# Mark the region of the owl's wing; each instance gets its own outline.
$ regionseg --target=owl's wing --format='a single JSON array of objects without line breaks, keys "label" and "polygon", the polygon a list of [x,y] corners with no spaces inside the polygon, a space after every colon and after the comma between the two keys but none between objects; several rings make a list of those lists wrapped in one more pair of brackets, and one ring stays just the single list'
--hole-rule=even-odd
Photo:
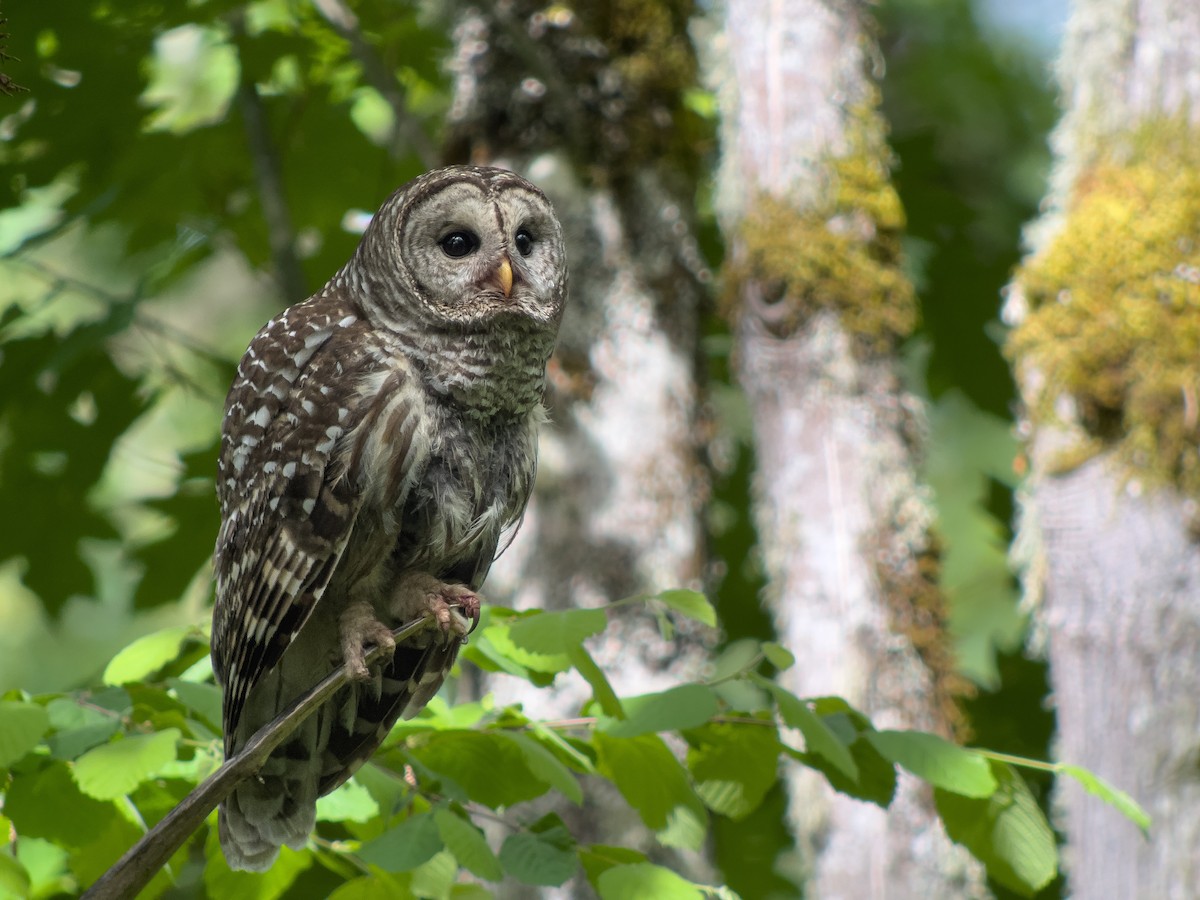
[{"label": "owl's wing", "polygon": [[311,301],[287,311],[267,324],[247,349],[227,401],[219,464],[219,495],[223,517],[215,554],[217,593],[213,648],[214,669],[225,690],[223,714],[227,743],[233,733],[250,691],[262,674],[273,668],[308,618],[327,585],[352,532],[362,499],[342,441],[361,418],[356,392],[360,381],[349,375],[362,360],[360,345],[352,339],[356,319],[334,303]]}]

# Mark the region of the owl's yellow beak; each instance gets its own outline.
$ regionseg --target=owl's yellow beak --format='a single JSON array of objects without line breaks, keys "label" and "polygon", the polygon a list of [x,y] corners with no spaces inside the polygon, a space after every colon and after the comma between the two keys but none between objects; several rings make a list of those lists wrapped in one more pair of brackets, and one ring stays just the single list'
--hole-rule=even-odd
[{"label": "owl's yellow beak", "polygon": [[503,293],[506,298],[510,297],[513,281],[513,274],[510,260],[504,256],[499,266],[497,272],[498,279]]}]

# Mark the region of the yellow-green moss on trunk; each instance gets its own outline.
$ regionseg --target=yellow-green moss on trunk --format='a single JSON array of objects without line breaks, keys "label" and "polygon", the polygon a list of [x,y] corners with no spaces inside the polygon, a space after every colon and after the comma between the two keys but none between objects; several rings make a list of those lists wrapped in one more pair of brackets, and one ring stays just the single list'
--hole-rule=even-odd
[{"label": "yellow-green moss on trunk", "polygon": [[1200,134],[1166,121],[1130,137],[1128,159],[1101,159],[1079,178],[1058,236],[1019,271],[1017,280],[1031,309],[1025,320],[1011,335],[1007,350],[1012,359],[1037,371],[1040,390],[1027,398],[1034,421],[1056,422],[1055,400],[1065,393],[1074,400],[1077,423],[1087,433],[1083,445],[1057,462],[1059,468],[1079,462],[1097,448],[1114,447],[1131,472],[1154,483],[1171,483],[1192,496],[1200,493]]},{"label": "yellow-green moss on trunk", "polygon": [[912,286],[901,268],[901,236],[905,223],[902,205],[890,181],[882,126],[873,107],[851,115],[853,153],[826,162],[830,184],[829,198],[817,207],[802,210],[785,200],[763,193],[745,207],[750,210],[740,226],[737,259],[726,268],[724,310],[730,317],[738,311],[743,286],[755,281],[774,307],[770,322],[777,333],[790,335],[815,313],[826,309],[836,312],[859,349],[884,353],[910,334],[917,323],[917,308]]}]

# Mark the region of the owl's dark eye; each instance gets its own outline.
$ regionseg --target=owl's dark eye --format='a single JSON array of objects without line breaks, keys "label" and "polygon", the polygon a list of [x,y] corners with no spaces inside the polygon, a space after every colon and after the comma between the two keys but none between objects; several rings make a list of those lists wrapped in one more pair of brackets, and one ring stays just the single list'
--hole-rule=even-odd
[{"label": "owl's dark eye", "polygon": [[442,238],[439,243],[443,251],[452,258],[461,258],[469,254],[479,247],[480,243],[479,239],[474,233],[467,231],[455,231]]},{"label": "owl's dark eye", "polygon": [[515,239],[515,244],[518,251],[523,257],[528,257],[532,251],[534,243],[534,238],[527,229],[523,228],[516,232]]}]

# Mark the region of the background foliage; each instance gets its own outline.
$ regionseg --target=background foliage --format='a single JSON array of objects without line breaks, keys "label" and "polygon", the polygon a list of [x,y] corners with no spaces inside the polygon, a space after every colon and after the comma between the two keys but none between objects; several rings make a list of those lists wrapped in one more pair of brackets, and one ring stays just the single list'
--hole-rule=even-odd
[{"label": "background foliage", "polygon": [[[248,339],[273,312],[317,288],[350,254],[366,213],[399,184],[433,164],[450,90],[444,62],[453,21],[434,6],[376,0],[353,3],[358,39],[328,13],[336,4],[278,0],[173,3],[91,1],[10,9],[10,76],[30,89],[0,102],[0,631],[0,835],[0,896],[74,896],[219,762],[219,698],[207,660],[205,624],[216,517],[212,480],[222,396]],[[724,329],[715,314],[706,325],[711,395],[726,429],[711,513],[711,547],[724,575],[709,590],[726,638],[708,679],[645,697],[615,697],[584,643],[605,628],[604,610],[522,614],[495,606],[464,662],[543,685],[571,666],[587,677],[595,696],[577,720],[543,723],[485,700],[452,706],[440,700],[393,735],[379,760],[321,804],[318,838],[261,877],[227,871],[211,833],[197,835],[152,886],[154,896],[316,897],[484,896],[495,881],[543,886],[585,876],[603,897],[693,897],[701,889],[669,868],[706,845],[717,863],[707,893],[762,897],[794,894],[776,770],[785,758],[823,771],[834,788],[886,806],[900,768],[930,782],[951,835],[987,863],[996,891],[1055,896],[1056,842],[1039,809],[1049,775],[1018,776],[1002,756],[970,754],[932,736],[879,732],[839,698],[795,699],[771,679],[792,662],[761,613],[749,490],[752,450],[739,395],[729,381]],[[963,719],[980,746],[1046,759],[1051,726],[1041,665],[1022,656],[1023,625],[1006,561],[1016,445],[1009,433],[1010,375],[996,348],[998,292],[1017,259],[1019,231],[1040,197],[1053,107],[1041,59],[1010,37],[981,31],[968,1],[891,0],[879,9],[888,74],[881,84],[908,224],[905,252],[922,301],[923,329],[909,346],[910,378],[932,402],[926,480],[936,489],[960,670],[976,688]],[[627,846],[577,845],[565,821],[534,802],[551,790],[578,804],[597,781],[611,782],[658,840],[653,860]],[[679,615],[717,622],[705,597],[681,591],[650,599],[667,634]],[[691,109],[712,116],[713,101],[697,84],[687,95]],[[701,227],[713,263],[721,253],[711,221]],[[696,186],[699,209],[706,210],[707,175]]]}]

